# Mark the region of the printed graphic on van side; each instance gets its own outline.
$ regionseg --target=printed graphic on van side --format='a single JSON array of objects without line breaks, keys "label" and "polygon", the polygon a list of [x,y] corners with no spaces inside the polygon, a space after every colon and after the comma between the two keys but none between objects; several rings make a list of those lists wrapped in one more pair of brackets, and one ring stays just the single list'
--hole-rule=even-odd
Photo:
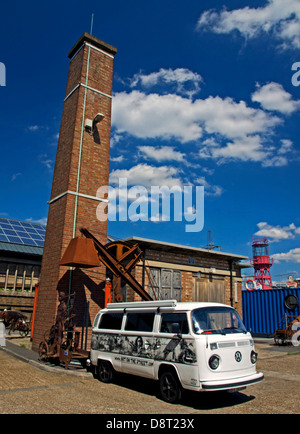
[{"label": "printed graphic on van side", "polygon": [[92,334],[91,349],[103,352],[108,352],[125,356],[123,361],[128,360],[128,363],[133,363],[131,357],[139,357],[143,358],[163,361],[167,361],[185,364],[192,364],[197,362],[193,339],[181,339],[177,337],[172,338],[140,336],[123,336],[115,334],[96,333],[98,332]]}]

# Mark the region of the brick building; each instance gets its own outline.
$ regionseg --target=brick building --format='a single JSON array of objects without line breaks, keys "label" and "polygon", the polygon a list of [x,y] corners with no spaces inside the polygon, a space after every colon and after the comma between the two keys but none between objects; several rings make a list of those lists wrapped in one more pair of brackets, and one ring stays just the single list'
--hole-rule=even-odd
[{"label": "brick building", "polygon": [[42,266],[33,340],[33,348],[37,349],[45,330],[54,324],[58,302],[58,295],[64,296],[74,294],[74,311],[81,322],[89,315],[93,318],[102,303],[102,294],[99,289],[105,280],[105,267],[83,271],[59,266],[62,255],[72,238],[78,236],[80,227],[87,227],[102,243],[106,244],[107,222],[99,222],[96,217],[96,208],[102,198],[95,197],[99,186],[108,185],[109,174],[110,137],[113,62],[117,49],[85,32],[77,42],[68,54],[70,62],[63,109],[49,208]]},{"label": "brick building", "polygon": [[[248,257],[217,251],[197,248],[145,239],[137,237],[131,237],[122,241],[129,245],[138,244],[139,248],[143,250],[145,258],[145,268],[142,262],[135,267],[135,278],[147,289],[152,298],[165,299],[176,299],[184,302],[201,301],[207,301],[225,303],[234,307],[242,317],[242,284],[241,269],[245,267],[241,262]],[[123,296],[129,301],[138,300],[138,296],[128,287],[123,287]]]}]

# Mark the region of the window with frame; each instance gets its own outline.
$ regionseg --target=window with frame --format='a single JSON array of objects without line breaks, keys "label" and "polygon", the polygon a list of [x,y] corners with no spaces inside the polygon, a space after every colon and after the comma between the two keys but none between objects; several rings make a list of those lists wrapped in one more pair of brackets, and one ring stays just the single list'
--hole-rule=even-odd
[{"label": "window with frame", "polygon": [[128,313],[127,316],[126,324],[125,329],[127,331],[133,331],[152,332],[153,328],[155,313],[152,313],[146,312],[144,313]]},{"label": "window with frame", "polygon": [[168,333],[177,334],[175,333],[184,334],[188,334],[189,332],[189,328],[186,313],[179,313],[176,312],[172,313],[163,313],[162,316],[160,331],[162,333]]},{"label": "window with frame", "polygon": [[98,328],[103,329],[120,330],[122,325],[123,313],[111,313],[109,312],[102,315],[100,321]]}]

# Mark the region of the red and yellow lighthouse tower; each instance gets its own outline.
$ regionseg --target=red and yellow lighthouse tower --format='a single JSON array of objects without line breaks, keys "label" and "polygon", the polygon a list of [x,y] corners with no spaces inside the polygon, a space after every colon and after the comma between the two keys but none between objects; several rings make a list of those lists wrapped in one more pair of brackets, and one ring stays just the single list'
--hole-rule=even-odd
[{"label": "red and yellow lighthouse tower", "polygon": [[259,240],[255,240],[253,236],[252,248],[253,250],[253,258],[251,263],[254,268],[254,280],[256,289],[261,289],[263,290],[268,289],[272,289],[272,280],[270,272],[270,268],[273,264],[273,260],[269,255],[269,243],[267,237]]}]

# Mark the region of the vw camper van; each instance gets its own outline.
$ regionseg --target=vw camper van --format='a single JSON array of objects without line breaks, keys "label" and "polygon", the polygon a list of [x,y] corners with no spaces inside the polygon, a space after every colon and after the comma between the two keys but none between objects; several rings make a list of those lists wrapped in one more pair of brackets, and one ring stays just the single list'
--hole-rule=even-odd
[{"label": "vw camper van", "polygon": [[179,402],[183,389],[202,391],[238,390],[259,382],[263,379],[263,374],[256,371],[257,356],[251,334],[245,328],[236,310],[226,305],[217,303],[182,303],[175,300],[163,300],[127,303],[111,303],[97,314],[93,325],[91,347],[91,362],[99,379],[103,382],[111,382],[116,371],[158,380],[162,399],[170,403]]}]

